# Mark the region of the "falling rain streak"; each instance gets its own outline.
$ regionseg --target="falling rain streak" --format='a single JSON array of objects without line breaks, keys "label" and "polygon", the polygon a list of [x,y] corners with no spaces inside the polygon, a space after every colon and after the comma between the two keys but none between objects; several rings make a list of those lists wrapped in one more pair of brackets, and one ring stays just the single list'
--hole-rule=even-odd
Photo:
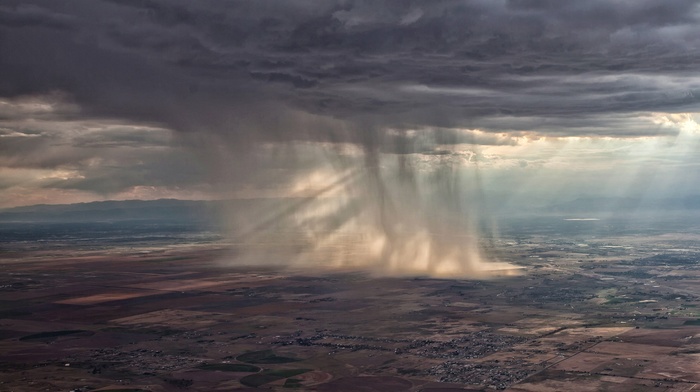
[{"label": "falling rain streak", "polygon": [[[411,138],[390,139],[366,138],[360,146],[355,145],[346,150],[330,149],[325,144],[305,145],[295,153],[313,155],[322,157],[312,169],[298,170],[287,187],[302,196],[270,199],[248,209],[232,208],[229,215],[231,231],[236,246],[235,256],[229,257],[226,262],[261,265],[268,264],[302,267],[358,267],[367,268],[379,274],[402,275],[425,275],[445,277],[484,277],[518,273],[514,266],[493,259],[485,254],[479,231],[480,221],[488,211],[481,189],[479,166],[470,152],[442,149],[435,140],[430,148],[422,139],[422,151],[418,152]],[[395,145],[398,139],[403,145]]]}]

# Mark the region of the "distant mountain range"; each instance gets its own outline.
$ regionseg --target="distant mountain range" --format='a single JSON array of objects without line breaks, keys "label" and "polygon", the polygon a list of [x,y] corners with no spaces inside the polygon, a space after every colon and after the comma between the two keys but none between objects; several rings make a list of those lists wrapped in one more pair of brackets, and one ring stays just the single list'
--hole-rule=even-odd
[{"label": "distant mountain range", "polygon": [[108,201],[59,205],[38,205],[19,207],[0,210],[0,222],[97,222],[136,221],[140,220],[174,222],[182,221],[195,222],[209,221],[214,216],[217,202],[213,201],[200,201],[165,199],[146,201],[142,200]]},{"label": "distant mountain range", "polygon": [[279,214],[304,204],[311,199],[301,198],[262,198],[260,199],[206,200],[187,200],[169,199],[147,200],[106,201],[70,204],[52,205],[46,204],[0,209],[0,222],[63,223],[149,221],[154,221],[166,223],[197,223],[216,224],[221,223],[221,219],[233,212],[244,220],[255,220],[275,212]]},{"label": "distant mountain range", "polygon": [[[222,211],[234,211],[253,220],[260,211],[269,211],[279,207],[292,208],[305,200],[299,199],[257,199],[204,201],[192,200],[160,199],[158,200],[141,200],[109,201],[56,205],[36,205],[4,209],[0,209],[0,222],[100,222],[145,221],[203,223],[216,222],[221,216]],[[617,212],[624,213],[647,213],[692,210],[700,210],[700,196],[688,196],[690,197],[655,199],[599,197],[584,197],[562,203],[554,204],[537,209],[541,213],[552,213],[556,214]],[[537,214],[536,209],[530,211]]]}]

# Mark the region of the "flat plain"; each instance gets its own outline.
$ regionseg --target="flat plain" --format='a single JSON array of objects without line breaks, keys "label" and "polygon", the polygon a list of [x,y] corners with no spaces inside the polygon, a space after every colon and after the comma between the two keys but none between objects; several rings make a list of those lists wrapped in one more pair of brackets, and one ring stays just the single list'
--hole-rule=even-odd
[{"label": "flat plain", "polygon": [[10,391],[229,391],[237,390],[360,391],[412,391],[435,392],[492,390],[523,391],[695,391],[700,383],[700,271],[696,236],[661,233],[609,236],[583,234],[563,237],[537,232],[522,236],[507,236],[487,241],[496,259],[522,267],[521,275],[494,277],[488,280],[417,277],[384,277],[353,269],[302,269],[236,266],[225,261],[232,257],[229,247],[219,243],[142,247],[87,248],[83,247],[5,248],[0,259],[0,389]]}]

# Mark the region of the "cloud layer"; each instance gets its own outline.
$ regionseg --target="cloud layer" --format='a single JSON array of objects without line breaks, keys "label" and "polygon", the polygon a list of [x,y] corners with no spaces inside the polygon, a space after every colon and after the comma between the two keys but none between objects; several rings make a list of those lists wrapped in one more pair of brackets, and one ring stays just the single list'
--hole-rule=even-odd
[{"label": "cloud layer", "polygon": [[[700,12],[695,1],[588,1],[584,3],[539,1],[279,1],[253,2],[153,0],[71,1],[8,1],[0,10],[1,33],[0,92],[5,96],[37,94],[58,90],[68,94],[85,110],[96,115],[160,122],[176,130],[227,132],[235,137],[276,140],[329,138],[325,116],[347,122],[350,128],[408,128],[425,127],[476,128],[494,132],[527,130],[545,134],[631,136],[658,133],[660,129],[624,121],[638,112],[698,111],[700,87],[695,65],[700,61]],[[353,130],[334,137],[351,138]]]},{"label": "cloud layer", "polygon": [[[698,112],[700,87],[696,64],[700,63],[700,7],[692,0],[652,1],[595,0],[586,2],[526,1],[353,1],[273,0],[264,2],[159,0],[8,0],[0,8],[0,164],[7,168],[5,187],[17,182],[16,170],[56,170],[76,176],[54,185],[107,195],[137,186],[205,187],[217,182],[264,188],[284,177],[281,168],[312,169],[329,158],[316,152],[303,157],[287,143],[320,143],[338,153],[349,143],[377,153],[435,155],[496,146],[514,146],[543,138],[591,137],[600,138],[676,137],[679,128],[654,120],[654,113]],[[519,164],[537,166],[535,158]],[[483,163],[488,155],[476,154]]]}]

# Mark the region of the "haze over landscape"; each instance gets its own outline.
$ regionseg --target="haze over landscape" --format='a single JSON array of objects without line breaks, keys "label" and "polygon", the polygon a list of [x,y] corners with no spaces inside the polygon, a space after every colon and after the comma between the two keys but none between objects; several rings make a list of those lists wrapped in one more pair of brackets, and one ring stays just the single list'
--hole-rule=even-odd
[{"label": "haze over landscape", "polygon": [[[669,370],[643,370],[638,377],[611,365],[582,370],[531,355],[506,377],[474,382],[461,371],[473,365],[471,356],[439,354],[447,340],[469,353],[459,327],[438,327],[463,318],[471,334],[487,333],[493,351],[481,351],[495,370],[501,348],[520,350],[521,338],[539,344],[572,328],[601,328],[583,343],[554,355],[606,355],[591,348],[626,335],[619,323],[694,333],[696,292],[700,205],[700,4],[694,0],[436,0],[432,1],[290,0],[4,0],[0,6],[0,250],[7,269],[0,323],[0,339],[19,344],[23,320],[54,320],[39,303],[45,300],[60,307],[94,306],[90,325],[133,325],[131,318],[148,311],[226,312],[257,305],[236,328],[243,337],[254,333],[246,328],[257,323],[298,343],[361,339],[351,350],[390,351],[443,362],[388,369],[376,364],[345,374],[312,361],[304,365],[330,376],[293,387],[334,390],[324,382],[351,377],[414,377],[490,389],[537,390],[560,375],[548,371],[592,373],[597,384],[646,382]],[[388,338],[392,327],[355,335],[351,324],[322,335],[295,335],[287,326],[307,322],[319,331],[336,322],[317,315],[331,296],[340,310],[360,311],[361,289],[380,278],[397,293],[397,317],[426,332],[426,347]],[[76,293],[67,288],[74,276],[94,276],[96,287],[111,288],[90,263],[117,271],[133,263],[140,284],[119,276],[123,293]],[[141,290],[158,290],[180,274],[193,274],[183,292],[214,296],[212,307],[161,300],[140,304]],[[201,390],[277,385],[280,389],[296,376],[260,368],[270,381],[193,385]],[[73,265],[77,275],[41,285],[58,284],[57,292],[24,284],[41,271],[70,275],[60,264]],[[142,381],[135,390],[180,388],[185,376],[152,372],[160,381]],[[282,341],[252,337],[237,353],[266,350]],[[406,388],[383,381],[375,389],[427,391],[443,387],[415,382]],[[664,388],[680,388],[700,380],[674,373]],[[249,295],[252,286],[261,290],[234,306],[223,306],[224,295]],[[276,324],[265,318],[281,317],[277,306],[292,311],[296,321]],[[461,306],[456,314],[422,313],[427,307]],[[302,289],[294,285],[301,273],[321,280]],[[103,318],[102,295],[119,303],[105,302],[119,317]],[[324,279],[336,279],[348,296],[335,295]],[[25,297],[39,307],[28,314],[18,313]],[[388,304],[381,293],[369,312],[382,312]],[[556,302],[541,286],[553,285],[564,303]],[[288,305],[303,300],[310,308],[297,314]],[[30,363],[19,350],[9,363]],[[695,349],[693,338],[683,343],[684,355]],[[544,331],[538,322],[551,319],[555,329]],[[539,309],[515,317],[517,307]],[[472,300],[456,298],[479,287]],[[65,329],[102,333],[83,325]],[[189,312],[180,327],[193,329]],[[305,352],[288,352],[289,356],[316,358]],[[633,344],[660,344],[639,338]],[[413,277],[425,279],[411,289]]]},{"label": "haze over landscape", "polygon": [[[476,220],[501,212],[539,211],[587,197],[604,200],[593,209],[613,209],[631,199],[645,211],[644,201],[697,197],[697,110],[698,10],[694,1],[595,1],[584,4],[540,1],[333,2],[319,1],[225,2],[135,1],[7,1],[2,7],[1,110],[2,148],[0,160],[1,205],[57,204],[110,199],[214,199],[311,197],[318,199],[297,216],[299,231],[328,240],[334,231],[363,231],[375,239],[376,257],[386,259],[424,258],[423,266],[444,258],[480,258],[453,241],[437,243],[430,236],[448,230],[473,234]],[[406,242],[419,243],[422,250],[404,248]]]}]

